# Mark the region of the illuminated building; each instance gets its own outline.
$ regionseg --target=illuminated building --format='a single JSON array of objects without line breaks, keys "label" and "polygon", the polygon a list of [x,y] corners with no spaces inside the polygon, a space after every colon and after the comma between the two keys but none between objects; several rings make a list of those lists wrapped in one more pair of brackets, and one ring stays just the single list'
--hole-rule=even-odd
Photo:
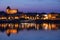
[{"label": "illuminated building", "polygon": [[[56,20],[60,20],[60,14],[55,13],[57,14],[50,13],[46,14],[41,14],[37,13],[37,14],[32,13],[34,14],[30,13],[31,14],[27,13],[21,13],[17,11],[19,10],[15,9],[12,9],[8,6],[6,10],[6,15],[5,13],[1,15],[0,16],[0,20],[6,22],[7,22],[7,24],[3,23],[5,24],[0,24],[0,26],[2,26],[4,28],[8,27],[12,29],[15,28],[15,29],[20,28],[25,29],[23,28],[27,29],[25,28],[29,29],[30,28],[34,28],[38,30],[39,30],[40,27],[41,29],[40,24],[35,24],[38,22],[39,23],[41,20],[46,21],[51,21],[52,19],[52,21]],[[42,25],[43,27],[41,28],[45,29],[49,29],[49,30],[53,29],[57,29],[56,25],[54,24],[43,23]],[[11,32],[15,33],[13,32],[17,32],[14,30],[12,31]],[[22,23],[20,24],[17,23]],[[12,23],[10,23],[11,21]],[[18,12],[18,13],[17,14],[17,12]],[[13,23],[13,22],[14,22],[15,23]],[[33,22],[34,22],[34,23],[33,24]],[[10,32],[10,31],[9,30],[9,32]]]},{"label": "illuminated building", "polygon": [[8,6],[6,10],[6,13],[9,14],[15,14],[19,11],[16,9],[12,9]]},{"label": "illuminated building", "polygon": [[44,16],[43,20],[44,18],[44,20],[48,19],[48,15],[46,14],[42,16]]}]

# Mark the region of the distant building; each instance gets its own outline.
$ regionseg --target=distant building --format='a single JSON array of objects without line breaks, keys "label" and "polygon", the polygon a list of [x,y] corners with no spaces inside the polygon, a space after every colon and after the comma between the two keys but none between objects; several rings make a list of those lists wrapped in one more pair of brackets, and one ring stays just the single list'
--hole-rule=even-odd
[{"label": "distant building", "polygon": [[6,9],[6,13],[9,14],[16,14],[18,11],[18,9],[12,9],[8,6]]}]

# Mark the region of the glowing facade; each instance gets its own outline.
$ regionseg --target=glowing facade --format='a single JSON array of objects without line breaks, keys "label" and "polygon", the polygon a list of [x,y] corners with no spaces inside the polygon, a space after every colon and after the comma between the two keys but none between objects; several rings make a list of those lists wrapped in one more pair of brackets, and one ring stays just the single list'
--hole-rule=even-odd
[{"label": "glowing facade", "polygon": [[8,6],[6,10],[6,13],[9,14],[15,14],[19,11],[16,9],[12,9]]}]

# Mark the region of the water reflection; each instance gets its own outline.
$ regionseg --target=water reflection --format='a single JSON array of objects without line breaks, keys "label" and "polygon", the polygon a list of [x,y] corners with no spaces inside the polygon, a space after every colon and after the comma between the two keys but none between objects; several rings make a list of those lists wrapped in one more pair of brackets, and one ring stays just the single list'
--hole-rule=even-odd
[{"label": "water reflection", "polygon": [[10,34],[16,34],[21,30],[25,30],[23,29],[30,30],[41,30],[39,29],[48,30],[55,30],[60,29],[60,24],[52,23],[40,23],[42,24],[36,23],[1,23],[0,26],[0,31],[2,32],[6,32],[7,35],[10,36]]},{"label": "water reflection", "polygon": [[59,25],[55,24],[45,23],[44,22],[42,26],[44,30],[45,28],[47,30],[48,29],[50,30],[54,29],[54,30],[59,28],[57,26]]},{"label": "water reflection", "polygon": [[8,36],[10,36],[10,34],[17,34],[18,33],[17,29],[8,29],[5,31]]}]

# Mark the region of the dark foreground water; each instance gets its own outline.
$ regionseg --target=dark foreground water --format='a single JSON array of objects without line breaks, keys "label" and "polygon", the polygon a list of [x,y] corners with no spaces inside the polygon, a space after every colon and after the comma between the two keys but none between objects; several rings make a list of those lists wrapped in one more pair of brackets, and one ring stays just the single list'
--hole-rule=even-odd
[{"label": "dark foreground water", "polygon": [[7,36],[6,32],[2,33],[1,31],[0,34],[0,40],[60,40],[60,30],[22,30],[20,31],[16,34],[12,34],[9,36]]}]

